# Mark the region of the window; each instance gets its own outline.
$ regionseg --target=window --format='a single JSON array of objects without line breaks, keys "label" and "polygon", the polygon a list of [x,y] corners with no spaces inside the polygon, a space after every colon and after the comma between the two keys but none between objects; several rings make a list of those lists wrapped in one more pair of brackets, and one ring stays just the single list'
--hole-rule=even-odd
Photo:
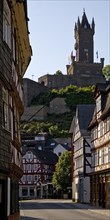
[{"label": "window", "polygon": [[9,110],[8,101],[9,103],[8,96],[8,89],[7,91],[4,87],[3,90],[3,126],[7,129],[9,129]]},{"label": "window", "polygon": [[93,151],[92,156],[91,164],[93,168],[95,165],[95,153]]},{"label": "window", "polygon": [[3,15],[3,39],[7,44],[11,49],[11,14],[8,4],[6,0],[4,0]]},{"label": "window", "polygon": [[16,59],[16,31],[14,27],[13,30],[13,34],[12,38],[13,46],[13,58],[15,62]]},{"label": "window", "polygon": [[101,155],[101,150],[99,150],[99,165],[101,165],[101,160],[102,162]]},{"label": "window", "polygon": [[110,117],[108,117],[107,120],[107,133],[110,129]]},{"label": "window", "polygon": [[107,163],[108,163],[108,147],[104,147],[104,164]]},{"label": "window", "polygon": [[32,181],[32,176],[31,175],[27,175],[27,181],[30,181],[28,182]]},{"label": "window", "polygon": [[101,96],[99,96],[96,101],[96,108],[97,112],[101,111]]},{"label": "window", "polygon": [[31,164],[27,164],[27,171],[30,172],[31,170]]},{"label": "window", "polygon": [[85,61],[89,62],[87,61],[89,61],[89,56],[88,49],[84,49],[84,57]]},{"label": "window", "polygon": [[103,136],[104,132],[103,131],[103,121],[101,121],[100,124],[100,136]]},{"label": "window", "polygon": [[26,181],[26,175],[23,175],[21,180],[24,182]]},{"label": "window", "polygon": [[13,106],[14,109],[13,114],[14,121],[13,119],[13,130],[14,138],[18,138],[20,141],[20,127],[19,118],[19,114],[15,104]]},{"label": "window", "polygon": [[32,152],[28,152],[27,155],[27,159],[32,160],[33,159],[33,155]]},{"label": "window", "polygon": [[96,126],[92,131],[91,136],[92,140],[94,140],[98,138],[98,127]]},{"label": "window", "polygon": [[36,174],[34,177],[35,182],[36,180],[37,182],[38,177]]},{"label": "window", "polygon": [[28,189],[26,188],[22,188],[22,196],[28,196]]},{"label": "window", "polygon": [[98,165],[99,163],[99,152],[97,150],[95,153],[95,165]]},{"label": "window", "polygon": [[104,122],[104,134],[108,133],[107,132],[107,119],[105,119]]},{"label": "window", "polygon": [[105,163],[104,162],[104,149],[102,149],[101,152],[101,164]]},{"label": "window", "polygon": [[34,196],[34,188],[30,188],[30,196]]},{"label": "window", "polygon": [[108,162],[110,162],[110,146],[108,149]]}]

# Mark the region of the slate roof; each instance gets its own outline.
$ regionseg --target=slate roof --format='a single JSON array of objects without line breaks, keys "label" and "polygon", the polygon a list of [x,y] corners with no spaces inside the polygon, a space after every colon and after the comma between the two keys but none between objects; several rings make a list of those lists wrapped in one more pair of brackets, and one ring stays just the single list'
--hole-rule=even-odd
[{"label": "slate roof", "polygon": [[53,139],[48,139],[46,143],[45,148],[46,149],[54,150],[59,144],[67,150],[71,149],[70,148],[68,143],[66,142],[62,143],[58,142]]},{"label": "slate roof", "polygon": [[58,156],[52,152],[51,151],[34,149],[30,149],[26,147],[23,147],[23,148],[22,152],[24,156],[28,150],[29,151],[33,152],[34,156],[35,154],[37,158],[43,163],[47,165],[55,165],[56,164],[58,160]]},{"label": "slate roof", "polygon": [[83,134],[84,131],[88,129],[88,126],[92,118],[95,106],[96,105],[78,105],[77,108],[78,113],[78,117],[79,127],[82,134]]},{"label": "slate roof", "polygon": [[89,23],[86,15],[84,11],[82,18],[81,24],[81,28],[84,28],[86,26],[88,30],[90,28],[90,24]]},{"label": "slate roof", "polygon": [[76,114],[73,118],[70,129],[69,133],[72,134],[73,137],[72,138],[74,139],[76,124],[76,116],[78,119],[79,129],[82,135],[83,136],[87,134],[89,134],[88,126],[92,118],[95,106],[96,105],[92,105],[92,104],[90,105],[77,105]]},{"label": "slate roof", "polygon": [[105,118],[109,113],[110,115],[110,83],[109,83],[106,88],[105,100],[102,100],[103,104],[103,106],[101,118]]},{"label": "slate roof", "polygon": [[[110,114],[110,81],[107,81],[106,84],[98,83],[95,90],[95,97],[98,92],[101,96],[101,109],[102,113],[100,118],[104,119],[107,115],[108,114]],[[96,116],[96,106],[94,109],[94,113],[91,121],[89,125],[89,128],[91,128],[98,124],[98,122]]]},{"label": "slate roof", "polygon": [[48,164],[52,165],[56,164],[58,160],[58,156],[52,152],[51,151],[37,150],[33,150],[33,152],[39,159],[41,161],[45,164],[47,164],[50,165]]}]

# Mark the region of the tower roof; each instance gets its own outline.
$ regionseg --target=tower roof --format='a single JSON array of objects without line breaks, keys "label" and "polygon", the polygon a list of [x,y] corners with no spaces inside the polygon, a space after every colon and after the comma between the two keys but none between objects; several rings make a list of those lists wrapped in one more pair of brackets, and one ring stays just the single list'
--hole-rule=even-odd
[{"label": "tower roof", "polygon": [[88,21],[87,17],[85,13],[85,10],[82,17],[81,26],[81,28],[85,28],[89,29],[90,27],[90,25]]}]

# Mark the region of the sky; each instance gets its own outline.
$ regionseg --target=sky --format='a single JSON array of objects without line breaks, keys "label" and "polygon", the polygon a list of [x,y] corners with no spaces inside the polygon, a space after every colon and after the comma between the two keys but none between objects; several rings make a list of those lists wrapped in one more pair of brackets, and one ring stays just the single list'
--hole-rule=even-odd
[{"label": "sky", "polygon": [[38,78],[47,74],[53,75],[58,70],[62,71],[63,74],[67,74],[66,69],[66,65],[69,64],[69,58],[72,51],[75,57],[74,43],[75,44],[74,34],[74,30],[75,22],[77,23],[78,15],[81,21],[84,9],[86,14],[90,25],[94,16],[95,24],[94,47],[94,62],[97,62],[96,55],[96,51],[98,51],[98,62],[100,62],[100,58],[105,58],[104,66],[110,64],[110,0],[85,0],[87,1],[79,0],[27,0],[28,10],[28,16],[29,20],[28,24],[30,33],[29,36],[32,49],[33,53],[32,58],[24,77],[31,79],[38,82]]}]

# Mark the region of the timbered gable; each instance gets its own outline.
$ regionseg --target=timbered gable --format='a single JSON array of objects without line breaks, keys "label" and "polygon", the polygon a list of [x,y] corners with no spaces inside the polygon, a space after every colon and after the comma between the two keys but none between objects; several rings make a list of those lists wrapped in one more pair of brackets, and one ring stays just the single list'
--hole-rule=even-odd
[{"label": "timbered gable", "polygon": [[[88,125],[92,117],[92,116],[94,109],[94,105],[78,105],[76,110],[76,114],[72,123],[73,128],[71,128],[72,133],[73,131],[72,140],[72,145],[73,143],[72,150],[72,155],[73,153],[72,160],[72,173],[73,171],[72,177],[73,175],[72,182],[73,180],[72,184],[73,188],[72,187],[73,200],[83,202],[88,202],[89,200],[89,196],[90,184],[89,175],[91,171],[91,139],[90,132],[88,129]],[[87,192],[87,196],[85,199],[84,190]]]},{"label": "timbered gable", "polygon": [[20,191],[22,191],[21,194],[24,195],[24,186],[28,189],[30,190],[31,186],[38,194],[38,187],[40,190],[41,185],[44,184],[51,182],[53,173],[55,169],[55,165],[57,161],[58,157],[54,153],[46,151],[34,149],[30,149],[26,147],[23,150],[23,168],[24,172],[22,177],[19,183],[20,185]]}]

